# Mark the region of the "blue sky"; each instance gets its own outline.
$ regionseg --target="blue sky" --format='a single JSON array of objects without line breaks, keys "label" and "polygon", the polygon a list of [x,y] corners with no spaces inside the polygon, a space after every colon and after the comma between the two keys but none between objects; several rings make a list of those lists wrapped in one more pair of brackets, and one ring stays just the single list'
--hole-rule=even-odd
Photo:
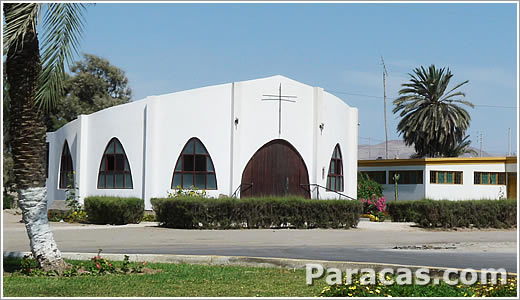
[{"label": "blue sky", "polygon": [[517,149],[517,6],[512,3],[429,4],[425,3],[388,4],[368,3],[303,4],[299,3],[273,4],[244,3],[240,4],[119,3],[101,4],[88,7],[86,28],[80,51],[103,57],[126,72],[133,92],[133,100],[138,100],[150,95],[157,95],[204,86],[259,78],[279,74],[313,86],[319,86],[341,98],[350,105],[359,108],[359,144],[367,144],[369,136],[373,144],[384,140],[382,66],[380,56],[384,57],[388,73],[387,82],[389,139],[399,139],[396,129],[398,118],[392,114],[391,99],[397,97],[400,84],[407,82],[414,67],[434,64],[439,67],[449,67],[453,74],[452,84],[470,80],[461,90],[466,93],[466,99],[480,106],[468,110],[473,118],[468,132],[475,143],[477,130],[483,133],[483,150],[494,153],[508,153],[507,129],[512,128],[512,151]]}]

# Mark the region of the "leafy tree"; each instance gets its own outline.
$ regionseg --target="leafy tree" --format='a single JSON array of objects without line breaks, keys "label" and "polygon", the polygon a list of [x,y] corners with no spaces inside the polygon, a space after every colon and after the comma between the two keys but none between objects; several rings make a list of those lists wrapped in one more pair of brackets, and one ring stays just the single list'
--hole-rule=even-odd
[{"label": "leafy tree", "polygon": [[[54,106],[57,100],[62,97],[65,64],[70,61],[78,46],[83,26],[83,15],[85,5],[77,3],[3,3],[4,19],[3,44],[6,55],[5,67],[9,89],[9,113],[10,123],[9,130],[15,180],[19,198],[19,204],[30,242],[31,250],[40,267],[46,271],[53,270],[60,272],[68,267],[62,258],[48,223],[45,181],[45,139],[46,129],[43,114]],[[42,37],[41,56],[39,37]]]},{"label": "leafy tree", "polygon": [[58,100],[55,110],[48,115],[47,120],[47,131],[55,131],[81,114],[89,114],[113,106],[130,102],[131,90],[128,86],[128,80],[123,71],[117,67],[110,64],[108,60],[89,54],[84,54],[84,59],[73,64],[71,68],[72,76],[67,75],[64,83],[65,97]]},{"label": "leafy tree", "polygon": [[449,69],[442,68],[437,70],[432,64],[427,70],[423,67],[414,69],[414,74],[409,74],[411,78],[409,83],[402,84],[403,88],[399,91],[400,97],[393,101],[394,106],[393,113],[399,113],[401,118],[397,128],[400,135],[402,134],[406,145],[414,145],[418,157],[452,156],[454,150],[462,145],[470,120],[470,115],[460,104],[474,108],[472,103],[462,99],[466,94],[455,90],[470,81],[463,81],[447,91],[450,80],[453,76]]}]

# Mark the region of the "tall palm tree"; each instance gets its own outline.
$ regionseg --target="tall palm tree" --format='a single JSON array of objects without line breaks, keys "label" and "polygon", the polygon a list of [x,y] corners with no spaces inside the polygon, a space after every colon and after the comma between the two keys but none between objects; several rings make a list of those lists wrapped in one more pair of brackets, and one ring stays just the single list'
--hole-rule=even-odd
[{"label": "tall palm tree", "polygon": [[471,145],[471,140],[468,140],[469,136],[465,136],[459,144],[455,145],[455,147],[453,148],[448,149],[445,156],[450,157],[457,157],[461,156],[465,154],[469,154],[475,156],[479,155],[478,154],[475,150],[469,148],[470,143]]},{"label": "tall palm tree", "polygon": [[470,81],[463,81],[447,91],[450,80],[453,76],[449,69],[442,68],[437,70],[432,64],[427,70],[423,67],[414,69],[414,74],[409,74],[411,78],[409,83],[402,84],[403,88],[399,91],[400,97],[393,101],[394,106],[393,113],[399,113],[401,119],[397,126],[400,136],[402,133],[406,146],[414,145],[418,157],[427,157],[448,156],[450,149],[456,148],[463,140],[471,118],[468,112],[460,104],[474,108],[473,103],[463,100],[465,93],[455,90]]},{"label": "tall palm tree", "polygon": [[[16,189],[19,195],[19,203],[29,239],[32,253],[39,264],[44,270],[62,270],[67,267],[61,256],[49,226],[47,215],[45,157],[45,144],[46,132],[43,114],[50,109],[62,95],[65,72],[64,63],[69,63],[76,51],[84,22],[83,13],[85,8],[82,4],[66,3],[4,3],[3,8],[5,25],[3,35],[4,50],[7,54],[5,63],[7,79],[9,84],[10,110],[10,132]],[[37,29],[41,18],[41,26],[42,46],[40,47]]]}]

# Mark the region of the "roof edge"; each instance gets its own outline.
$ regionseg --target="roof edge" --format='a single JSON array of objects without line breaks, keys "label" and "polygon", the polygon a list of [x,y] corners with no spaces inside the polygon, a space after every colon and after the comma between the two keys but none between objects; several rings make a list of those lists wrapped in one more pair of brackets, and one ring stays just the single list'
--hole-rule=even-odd
[{"label": "roof edge", "polygon": [[403,165],[401,166],[414,165],[428,165],[451,164],[498,164],[502,163],[507,164],[517,164],[517,156],[511,156],[509,157],[480,157],[458,158],[460,157],[452,158],[429,158],[407,159],[362,160],[358,160],[358,167],[392,166],[396,166]]}]

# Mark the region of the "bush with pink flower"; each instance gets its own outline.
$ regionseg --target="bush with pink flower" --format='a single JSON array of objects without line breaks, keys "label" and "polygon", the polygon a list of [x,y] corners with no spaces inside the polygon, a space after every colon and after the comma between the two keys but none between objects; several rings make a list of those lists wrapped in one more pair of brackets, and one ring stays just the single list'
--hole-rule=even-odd
[{"label": "bush with pink flower", "polygon": [[358,173],[358,198],[363,204],[363,214],[369,215],[370,219],[374,221],[383,221],[385,216],[384,212],[386,211],[386,199],[383,195],[383,189],[381,185],[373,180],[372,180],[366,175]]},{"label": "bush with pink flower", "polygon": [[372,214],[380,212],[384,212],[386,209],[386,198],[383,196],[379,197],[374,194],[372,194],[372,196],[368,199],[360,199],[360,200],[363,204],[363,213],[366,214]]}]

